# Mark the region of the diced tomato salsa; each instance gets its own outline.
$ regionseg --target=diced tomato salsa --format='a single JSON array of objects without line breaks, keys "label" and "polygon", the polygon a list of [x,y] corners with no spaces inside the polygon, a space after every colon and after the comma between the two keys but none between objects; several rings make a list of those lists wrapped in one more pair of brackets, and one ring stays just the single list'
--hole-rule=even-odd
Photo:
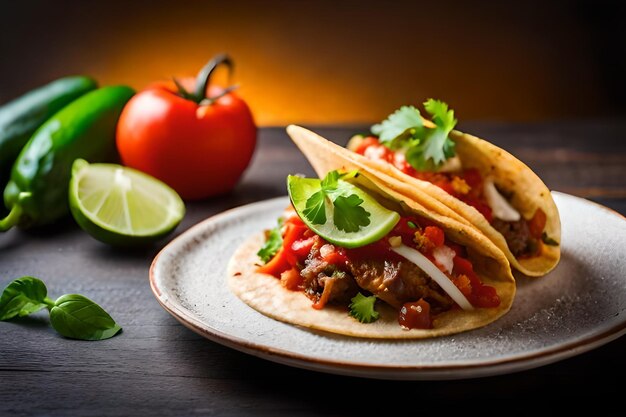
[{"label": "diced tomato salsa", "polygon": [[457,198],[474,207],[490,222],[492,221],[492,212],[483,195],[483,179],[479,171],[473,168],[465,169],[459,174],[438,172],[418,171],[409,164],[401,152],[395,152],[380,143],[376,137],[368,136],[362,140],[354,150],[355,152],[374,160],[382,160],[391,163],[398,169],[406,174],[418,179],[432,183],[443,190]]},{"label": "diced tomato salsa", "polygon": [[406,303],[401,307],[398,318],[398,321],[401,326],[407,329],[429,329],[433,327],[432,319],[430,311],[430,304],[423,299],[417,300],[419,301]]},{"label": "diced tomato salsa", "polygon": [[[389,238],[399,236],[403,243],[418,250],[436,264],[432,250],[445,245],[454,251],[454,268],[448,276],[473,306],[481,308],[497,307],[500,303],[495,288],[483,284],[475,273],[471,262],[467,257],[467,252],[464,247],[447,239],[443,230],[427,219],[416,217],[402,217],[392,231],[385,237],[371,244],[356,249],[347,249],[328,244],[331,250],[318,252],[317,256],[330,265],[335,265],[340,269],[349,262],[384,259],[391,261],[399,261],[404,259],[391,250]],[[318,247],[327,243],[307,227],[298,216],[291,216],[284,222],[283,246],[271,260],[259,268],[259,272],[269,274],[281,279],[282,283],[287,289],[297,291],[302,289],[299,270],[309,256],[314,244],[318,243]],[[400,313],[399,321],[402,326],[409,328],[432,328],[432,319],[430,315],[430,306],[426,300],[418,300],[405,305]],[[322,309],[326,301],[322,297],[312,307]]]},{"label": "diced tomato salsa", "polygon": [[[492,210],[487,202],[483,189],[484,182],[481,173],[475,168],[463,169],[460,173],[440,172],[418,171],[407,162],[402,152],[395,152],[379,142],[378,138],[369,135],[359,142],[353,151],[373,160],[381,160],[390,163],[404,173],[418,179],[432,183],[454,197],[475,208],[490,224],[494,224],[494,218]],[[536,256],[541,253],[542,237],[546,224],[546,215],[539,207],[530,220],[525,220],[531,238],[526,250],[517,257],[529,257]]]}]

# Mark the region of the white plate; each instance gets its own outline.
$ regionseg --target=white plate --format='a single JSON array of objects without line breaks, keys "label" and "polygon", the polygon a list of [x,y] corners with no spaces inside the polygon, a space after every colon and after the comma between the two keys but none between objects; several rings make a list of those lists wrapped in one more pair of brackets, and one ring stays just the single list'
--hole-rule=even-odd
[{"label": "white plate", "polygon": [[235,248],[252,233],[274,226],[277,218],[288,203],[284,197],[243,206],[212,217],[191,228],[165,247],[154,260],[150,272],[151,287],[160,304],[185,326],[211,340],[253,355],[292,366],[338,374],[387,379],[450,379],[476,377],[514,372],[547,364],[585,352],[626,334],[626,220],[621,216],[600,205],[556,191],[554,197],[560,212],[562,224],[562,259],[557,268],[545,277],[537,279],[517,277],[518,289],[512,310],[502,318],[484,328],[447,337],[415,341],[394,341],[359,339],[312,331],[273,320],[250,308],[230,292],[226,284],[226,265]]}]

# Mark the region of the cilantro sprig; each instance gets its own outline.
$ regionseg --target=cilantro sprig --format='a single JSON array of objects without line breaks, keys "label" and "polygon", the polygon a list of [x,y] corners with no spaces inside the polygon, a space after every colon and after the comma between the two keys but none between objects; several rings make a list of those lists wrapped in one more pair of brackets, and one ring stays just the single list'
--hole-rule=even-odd
[{"label": "cilantro sprig", "polygon": [[358,232],[361,227],[367,227],[370,223],[370,213],[361,206],[363,199],[348,190],[340,180],[350,178],[359,175],[355,172],[340,174],[336,171],[330,171],[320,183],[320,189],[311,195],[307,200],[303,213],[306,218],[314,224],[323,224],[327,222],[326,212],[327,206],[331,206],[334,225],[340,230],[350,233]]},{"label": "cilantro sprig", "polygon": [[267,234],[265,243],[257,253],[257,256],[265,263],[269,262],[276,254],[282,247],[283,241],[281,230],[284,223],[284,219],[282,217],[278,219],[278,225],[274,228],[268,231]]},{"label": "cilantro sprig", "polygon": [[370,323],[376,321],[379,317],[379,313],[375,309],[375,303],[377,298],[375,295],[369,296],[365,296],[359,292],[356,296],[351,299],[351,303],[349,306],[349,314],[360,322],[363,323]]},{"label": "cilantro sprig", "polygon": [[407,162],[416,169],[422,171],[435,169],[442,165],[445,161],[455,155],[454,142],[449,138],[449,134],[456,125],[457,121],[454,116],[454,111],[445,103],[439,100],[429,99],[424,104],[425,111],[430,115],[435,127],[425,127],[419,110],[412,106],[404,106],[397,110],[381,123],[371,126],[372,133],[378,136],[381,143],[394,150],[402,149],[405,153]]},{"label": "cilantro sprig", "polygon": [[542,239],[543,243],[544,243],[551,246],[558,246],[559,244],[557,241],[547,235],[548,234],[544,231],[542,234]]}]

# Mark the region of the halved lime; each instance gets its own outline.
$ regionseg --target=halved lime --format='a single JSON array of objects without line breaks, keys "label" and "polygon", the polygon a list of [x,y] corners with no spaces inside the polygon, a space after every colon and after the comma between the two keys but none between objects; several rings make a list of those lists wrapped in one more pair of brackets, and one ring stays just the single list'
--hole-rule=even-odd
[{"label": "halved lime", "polygon": [[90,164],[84,160],[78,158],[73,164],[69,192],[69,205],[74,218],[81,228],[98,240],[112,245],[127,246],[141,245],[158,240],[173,231],[185,215],[185,206],[179,195],[171,188],[164,183],[146,174],[131,168],[115,164],[106,164],[102,163]]},{"label": "halved lime", "polygon": [[305,178],[289,175],[287,181],[288,191],[293,205],[299,216],[310,229],[329,242],[345,248],[354,248],[364,246],[380,239],[390,232],[399,221],[400,215],[396,212],[389,210],[376,201],[376,199],[355,185],[340,179],[341,188],[346,197],[353,194],[363,200],[360,205],[369,215],[367,225],[362,225],[355,231],[340,230],[335,223],[334,214],[334,205],[329,198],[325,198],[323,210],[325,211],[325,223],[317,224],[306,216],[307,202],[313,195],[321,189],[321,179]]}]

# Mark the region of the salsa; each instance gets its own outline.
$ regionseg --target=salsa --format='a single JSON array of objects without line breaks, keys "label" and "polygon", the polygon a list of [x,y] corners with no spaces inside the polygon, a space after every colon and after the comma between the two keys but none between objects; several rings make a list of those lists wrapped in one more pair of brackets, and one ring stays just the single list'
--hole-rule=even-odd
[{"label": "salsa", "polygon": [[499,306],[500,302],[495,288],[483,284],[475,272],[464,247],[448,239],[442,229],[428,220],[420,217],[402,217],[391,232],[376,242],[355,249],[346,249],[329,243],[309,229],[298,216],[289,214],[284,222],[282,230],[283,244],[275,256],[257,270],[280,279],[283,286],[291,291],[303,291],[313,302],[313,308],[322,309],[328,303],[344,303],[362,289],[371,293],[399,310],[398,322],[405,328],[432,328],[433,315],[458,307],[454,302],[435,282],[416,266],[391,250],[395,246],[403,244],[419,251],[441,270],[463,294],[474,308],[489,308]]},{"label": "salsa", "polygon": [[403,153],[395,151],[380,143],[376,137],[368,136],[358,143],[353,150],[369,159],[384,161],[391,164],[404,173],[418,179],[432,183],[454,197],[473,207],[497,230],[503,235],[509,248],[515,257],[522,258],[540,255],[542,244],[542,236],[546,223],[546,215],[541,209],[537,209],[532,218],[528,220],[522,218],[516,221],[507,221],[495,217],[484,193],[484,180],[480,172],[474,168],[461,169],[454,172],[442,172],[418,171],[407,162]]}]

